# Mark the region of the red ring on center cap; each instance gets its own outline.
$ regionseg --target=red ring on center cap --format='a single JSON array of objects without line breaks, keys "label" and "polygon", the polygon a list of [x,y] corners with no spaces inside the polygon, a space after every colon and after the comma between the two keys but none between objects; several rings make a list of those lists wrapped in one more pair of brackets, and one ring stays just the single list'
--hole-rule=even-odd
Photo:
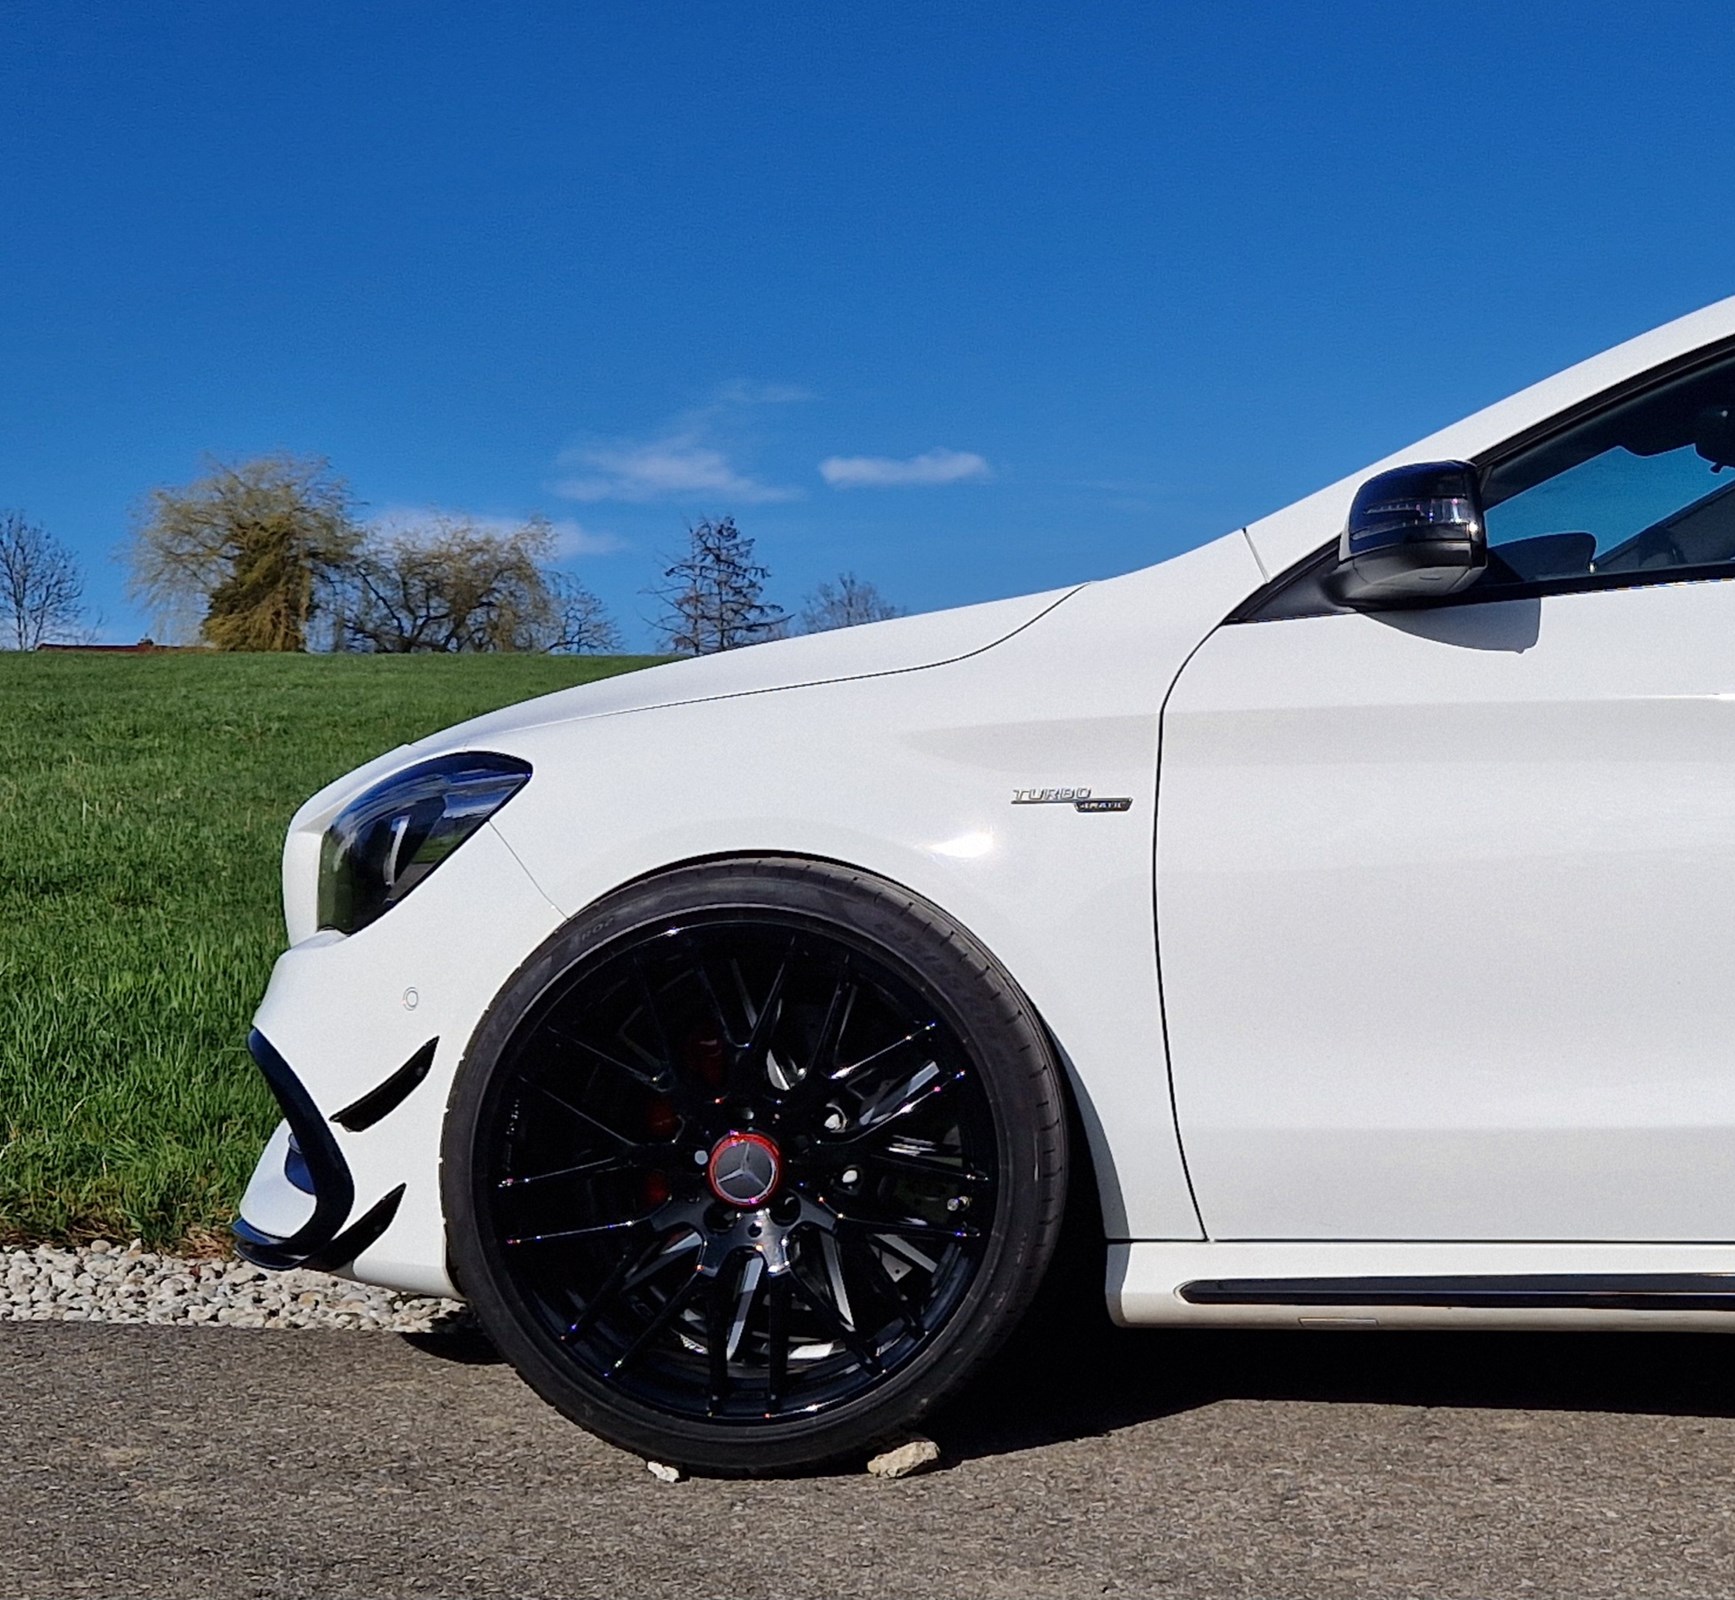
[{"label": "red ring on center cap", "polygon": [[712,1151],[706,1169],[707,1180],[714,1195],[724,1203],[742,1209],[753,1209],[763,1204],[776,1190],[781,1178],[781,1155],[776,1143],[767,1136],[754,1132],[731,1132],[720,1139]]}]

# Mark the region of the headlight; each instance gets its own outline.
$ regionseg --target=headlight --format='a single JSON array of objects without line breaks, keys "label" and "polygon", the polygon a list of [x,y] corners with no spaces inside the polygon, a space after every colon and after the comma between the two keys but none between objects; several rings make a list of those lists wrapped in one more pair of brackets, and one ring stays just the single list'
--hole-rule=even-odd
[{"label": "headlight", "polygon": [[464,753],[431,760],[393,775],[352,800],[333,821],[322,840],[318,892],[319,927],[351,933],[371,923],[412,891],[522,787],[532,773],[528,763],[508,756],[485,753]]}]

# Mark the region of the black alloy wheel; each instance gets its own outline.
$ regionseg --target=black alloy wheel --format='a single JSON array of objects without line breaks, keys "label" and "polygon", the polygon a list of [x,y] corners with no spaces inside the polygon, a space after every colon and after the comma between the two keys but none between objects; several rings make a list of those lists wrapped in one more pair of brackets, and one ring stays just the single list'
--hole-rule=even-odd
[{"label": "black alloy wheel", "polygon": [[1054,1244],[1065,1192],[1065,1106],[1046,1038],[1022,997],[984,952],[933,907],[864,875],[817,864],[762,860],[687,868],[615,896],[560,930],[509,984],[472,1041],[447,1120],[446,1193],[455,1272],[494,1341],[542,1396],[596,1433],[652,1458],[727,1475],[782,1470],[834,1459],[907,1427],[994,1349],[1032,1297]]}]

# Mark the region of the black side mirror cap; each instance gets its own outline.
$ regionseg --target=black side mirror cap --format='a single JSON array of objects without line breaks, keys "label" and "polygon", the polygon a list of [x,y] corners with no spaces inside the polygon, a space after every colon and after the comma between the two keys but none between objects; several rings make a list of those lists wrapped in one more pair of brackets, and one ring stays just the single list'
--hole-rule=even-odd
[{"label": "black side mirror cap", "polygon": [[1487,568],[1487,540],[1476,468],[1464,462],[1438,462],[1402,467],[1376,475],[1363,484],[1355,496],[1327,587],[1342,604],[1365,609],[1420,604],[1454,595],[1479,579]]}]

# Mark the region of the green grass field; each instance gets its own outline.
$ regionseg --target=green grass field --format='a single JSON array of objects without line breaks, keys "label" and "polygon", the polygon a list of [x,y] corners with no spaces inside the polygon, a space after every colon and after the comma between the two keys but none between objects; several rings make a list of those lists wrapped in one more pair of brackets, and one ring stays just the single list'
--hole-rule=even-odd
[{"label": "green grass field", "polygon": [[332,778],[389,748],[485,710],[645,664],[656,658],[0,655],[0,1242],[140,1237],[159,1245],[209,1240],[226,1225],[276,1113],[243,1047],[248,1023],[283,940],[277,875],[283,830],[298,803]]}]

